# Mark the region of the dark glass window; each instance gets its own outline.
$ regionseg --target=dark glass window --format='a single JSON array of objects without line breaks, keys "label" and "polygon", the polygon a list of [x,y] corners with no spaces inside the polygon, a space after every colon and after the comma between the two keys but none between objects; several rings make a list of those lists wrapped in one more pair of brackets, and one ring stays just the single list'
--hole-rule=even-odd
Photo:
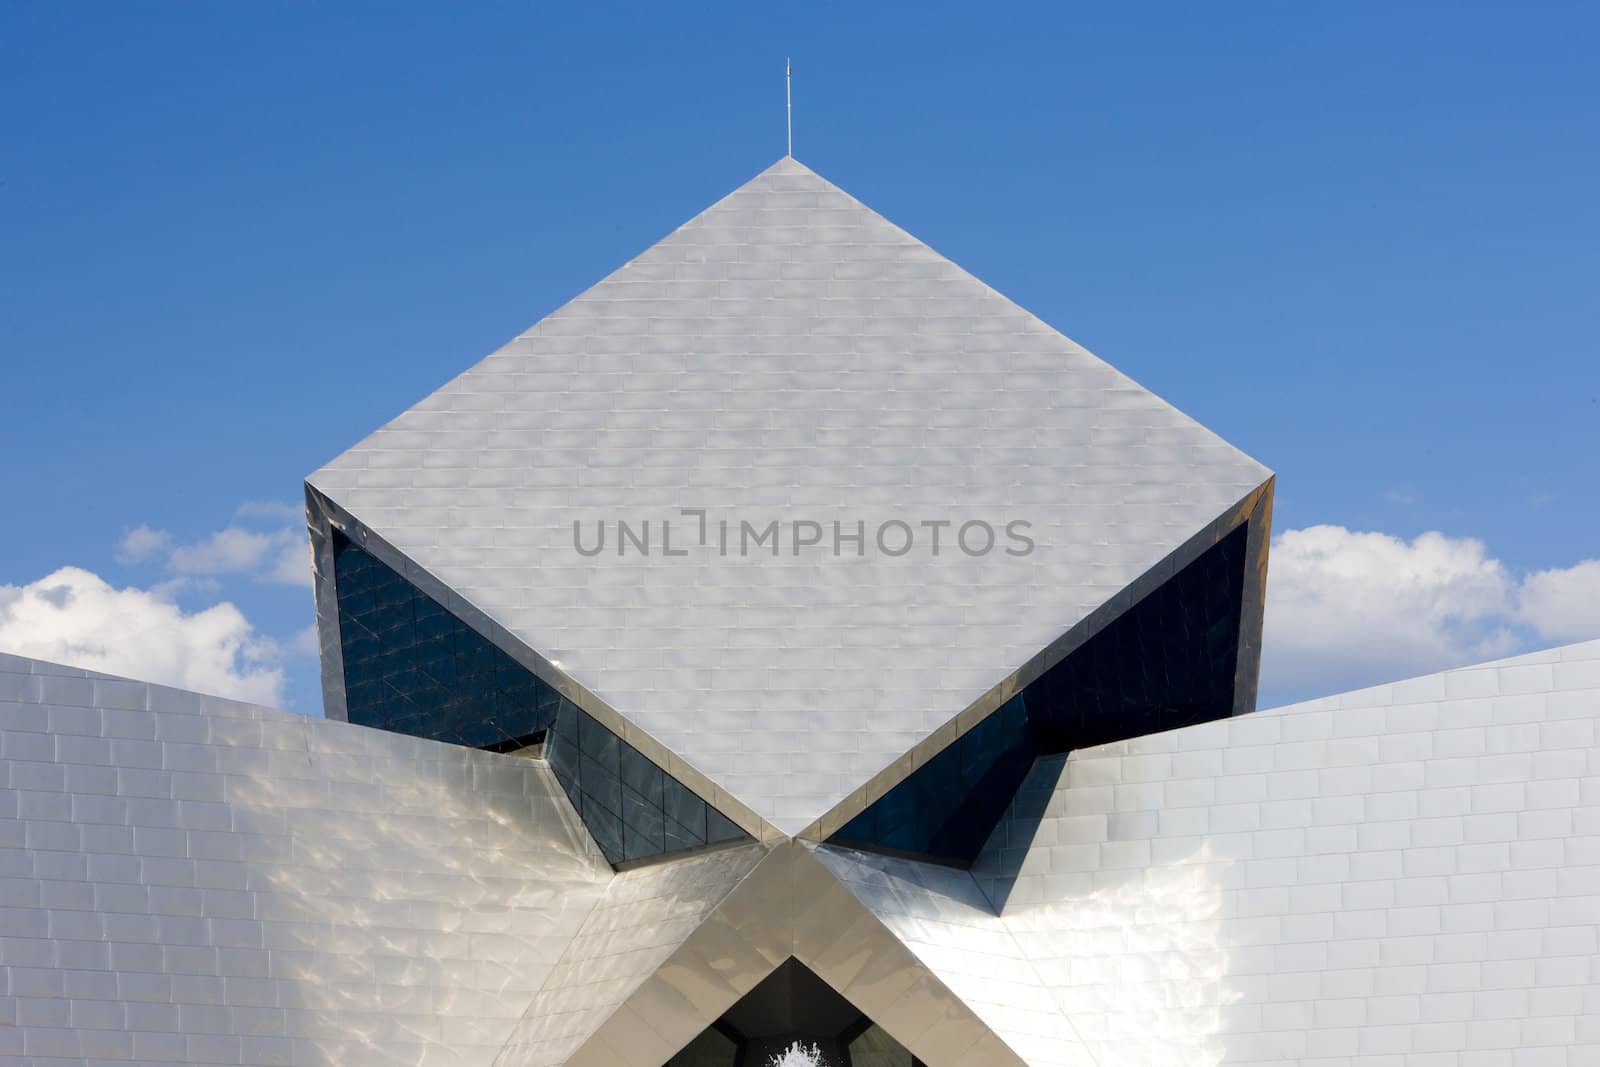
[{"label": "dark glass window", "polygon": [[707,845],[746,839],[747,834],[690,790],[382,562],[334,530],[334,567],[348,716],[351,722],[471,747],[507,751],[543,740],[543,755],[609,862],[620,864]]},{"label": "dark glass window", "polygon": [[832,843],[970,867],[1037,757],[1226,717],[1232,713],[1248,527],[1241,525],[1133,606],[987,718],[928,761],[829,838]]},{"label": "dark glass window", "polygon": [[335,578],[349,720],[412,735],[474,747],[514,747],[519,740],[536,736],[550,727],[556,707],[552,699],[541,701],[540,684],[529,672],[387,566],[335,531]]}]

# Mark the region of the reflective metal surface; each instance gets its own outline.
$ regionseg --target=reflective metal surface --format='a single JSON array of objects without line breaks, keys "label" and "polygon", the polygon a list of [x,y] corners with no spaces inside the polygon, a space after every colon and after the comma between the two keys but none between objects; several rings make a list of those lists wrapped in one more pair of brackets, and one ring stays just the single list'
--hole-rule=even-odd
[{"label": "reflective metal surface", "polygon": [[[791,956],[806,966],[930,1067],[1023,1064],[964,1002],[799,842],[768,849],[763,859],[602,1026],[563,1063],[568,1067],[659,1067]],[[559,1062],[506,1057],[500,1064]]]},{"label": "reflective metal surface", "polygon": [[[1216,538],[1218,515],[1235,515],[1269,479],[1267,470],[798,163],[786,158],[310,477],[309,485],[409,563],[481,613],[484,633],[513,656],[540,658],[551,682],[596,716],[615,711],[780,833],[770,834],[715,805],[765,841],[805,831],[935,731],[963,728],[994,707],[1054,643],[1082,641],[1085,621],[1147,575],[1160,575],[1198,535]],[[789,541],[803,522],[850,530],[899,520],[922,534],[945,522],[943,551],[890,555],[875,548],[722,555],[715,531],[720,522],[778,523]],[[574,527],[622,521],[652,524],[655,552],[584,556],[574,549]],[[1029,523],[1033,552],[966,554],[952,540],[968,521]],[[706,545],[684,509],[706,508]],[[672,521],[675,554],[664,555],[663,523]]]},{"label": "reflective metal surface", "polygon": [[[1315,1062],[1326,1067],[1576,1067],[1600,1056],[1600,640],[1253,715],[1273,481],[1263,468],[792,160],[785,159],[326,467],[306,483],[328,721],[0,655],[0,1059],[29,1063],[446,1064],[546,1067],[659,1067],[788,960],[797,960],[928,1067],[1102,1067]],[[941,753],[978,752],[996,710],[1114,625],[1216,545],[1237,593],[1239,529],[1246,528],[1237,661],[1212,657],[1216,721],[1007,765],[1009,805],[961,840],[979,851],[970,871],[817,844]],[[345,670],[334,559],[335,530],[406,581],[566,699],[579,744],[552,727],[545,753],[601,765],[572,792],[604,790],[644,843],[669,808],[663,771],[752,835],[753,843],[656,857],[644,846],[612,855],[656,863],[614,872],[547,764],[353,726],[361,669]],[[777,551],[753,556],[687,544],[683,509],[705,507],[707,522],[881,523],[1029,522],[1030,553]],[[573,523],[655,522],[657,553],[579,553]],[[976,757],[960,779],[964,790],[996,785]],[[661,544],[666,520],[677,521],[679,554]]]},{"label": "reflective metal surface", "polygon": [[1196,1064],[1417,1062],[1457,1067],[1522,1059],[1572,1065],[1595,1058],[1600,1027],[1600,882],[1592,878],[1600,823],[1600,642],[1588,642],[1042,760],[974,872],[1016,943],[1100,1063]]},{"label": "reflective metal surface", "polygon": [[1089,1064],[1203,1065],[1404,1059],[1460,1067],[1507,1060],[1575,1066],[1594,1059],[1600,973],[1600,792],[1600,640],[1040,760],[971,872],[797,842],[734,847],[613,874],[542,764],[0,655],[0,1048],[0,1058],[26,1063],[467,1064],[659,1067],[786,960],[795,957],[929,1067]]},{"label": "reflective metal surface", "polygon": [[0,655],[0,1055],[6,1063],[162,1062],[327,1065],[490,1062],[614,878],[543,764]]},{"label": "reflective metal surface", "polygon": [[810,846],[798,842],[792,846],[795,871],[795,934],[796,956],[929,1067],[977,1067],[981,1064],[1012,1065],[1025,1063],[947,983],[815,856]]},{"label": "reflective metal surface", "polygon": [[816,849],[816,859],[860,900],[921,963],[953,992],[1022,1062],[1037,1067],[1088,1067],[1095,1062],[1025,953],[983,893],[970,872],[823,845]]},{"label": "reflective metal surface", "polygon": [[[570,943],[495,1062],[503,1066],[541,1067],[582,1062],[581,1048],[606,1046],[613,1063],[634,1062],[624,1051],[641,1043],[651,1021],[685,1044],[705,1026],[694,1026],[691,1015],[680,1010],[640,1013],[640,1005],[655,995],[649,986],[658,971],[692,938],[702,938],[707,917],[756,866],[765,853],[759,845],[741,845],[619,874]],[[648,1066],[661,1067],[676,1046]],[[625,1049],[611,1048],[621,1041]]]},{"label": "reflective metal surface", "polygon": [[347,720],[342,648],[338,612],[333,544],[336,508],[327,499],[307,485],[304,492],[313,571],[314,595],[324,713],[329,720]]}]

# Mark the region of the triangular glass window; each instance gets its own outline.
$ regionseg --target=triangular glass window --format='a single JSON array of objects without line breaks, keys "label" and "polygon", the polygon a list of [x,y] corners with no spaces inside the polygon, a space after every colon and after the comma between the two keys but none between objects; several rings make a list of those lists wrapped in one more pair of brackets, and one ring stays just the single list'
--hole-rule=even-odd
[{"label": "triangular glass window", "polygon": [[348,719],[354,723],[482,749],[526,752],[536,744],[609,862],[616,865],[640,862],[673,852],[750,839],[746,833],[678,781],[365,549],[335,529],[333,534],[334,570]]},{"label": "triangular glass window", "polygon": [[969,868],[1038,757],[1222,718],[1233,713],[1248,525],[1243,523],[1110,623],[996,711],[925,763],[828,839],[835,844]]}]

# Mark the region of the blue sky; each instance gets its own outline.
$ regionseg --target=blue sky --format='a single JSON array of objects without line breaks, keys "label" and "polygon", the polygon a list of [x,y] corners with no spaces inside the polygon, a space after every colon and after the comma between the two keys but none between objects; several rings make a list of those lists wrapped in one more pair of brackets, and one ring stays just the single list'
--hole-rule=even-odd
[{"label": "blue sky", "polygon": [[[1265,697],[1274,702],[1600,633],[1600,505],[1594,470],[1600,451],[1600,83],[1596,5],[1041,5],[1000,11],[963,5],[538,6],[7,4],[0,8],[0,91],[10,103],[0,178],[0,342],[7,405],[0,426],[13,520],[0,526],[0,647],[83,650],[148,619],[147,675],[271,696],[307,711],[319,707],[308,588],[293,577],[295,506],[304,475],[776,159],[783,151],[783,58],[795,59],[795,156],[1274,468],[1279,477]],[[93,618],[55,614],[64,581]],[[174,660],[154,646],[161,634],[195,647]]]}]

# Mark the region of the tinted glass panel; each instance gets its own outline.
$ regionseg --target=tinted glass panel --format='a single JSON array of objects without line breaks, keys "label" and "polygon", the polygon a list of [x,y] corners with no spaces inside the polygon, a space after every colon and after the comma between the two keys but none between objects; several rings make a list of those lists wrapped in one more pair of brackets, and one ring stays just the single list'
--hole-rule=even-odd
[{"label": "tinted glass panel", "polygon": [[336,585],[348,715],[350,722],[472,747],[506,750],[543,738],[545,758],[605,856],[613,864],[647,859],[670,852],[745,839],[748,835],[607,728],[566,699],[385,564],[336,531],[333,536]]},{"label": "tinted glass panel", "polygon": [[1232,714],[1248,529],[1242,525],[1152,592],[990,716],[951,744],[843,827],[829,841],[838,844],[969,867],[1038,756],[1171,729]]},{"label": "tinted glass panel", "polygon": [[541,705],[534,677],[390,568],[336,532],[334,537],[335,573],[348,709],[351,721],[423,737],[476,747],[504,746],[548,729],[554,707]]},{"label": "tinted glass panel", "polygon": [[1026,688],[1031,720],[1041,752],[1057,753],[1213,720],[1232,714],[1248,527],[1240,526],[1099,632],[1096,636]]}]

